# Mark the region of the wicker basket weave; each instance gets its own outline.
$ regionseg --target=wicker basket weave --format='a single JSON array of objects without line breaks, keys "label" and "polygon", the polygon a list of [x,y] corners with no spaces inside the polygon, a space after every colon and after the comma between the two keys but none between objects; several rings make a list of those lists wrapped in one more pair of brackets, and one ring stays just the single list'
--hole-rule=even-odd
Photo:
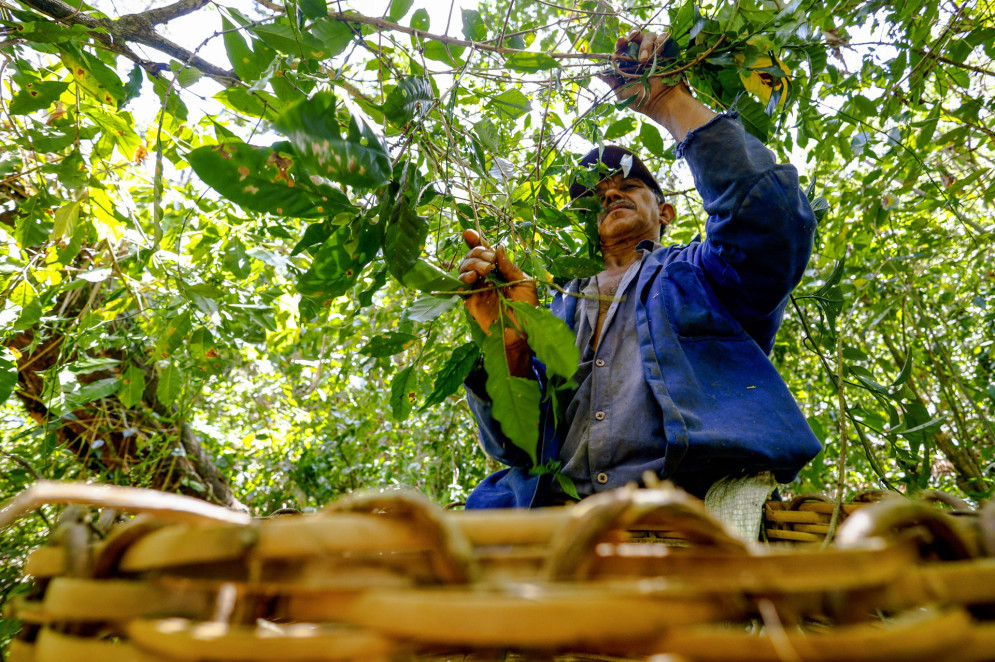
[{"label": "wicker basket weave", "polygon": [[[370,493],[345,499],[320,513],[257,520],[175,495],[89,485],[41,484],[0,510],[0,526],[43,503],[80,503],[138,516],[123,518],[105,534],[95,523],[114,520],[79,507],[58,526],[51,544],[32,553],[26,570],[35,580],[34,593],[8,604],[7,615],[24,624],[7,657],[12,662],[420,660],[620,660],[995,660],[995,511],[952,514],[931,504],[900,499],[843,507],[846,518],[831,546],[782,548],[742,542],[686,494],[673,489],[618,490],[570,507],[541,511],[447,512],[411,493]],[[767,508],[767,537],[776,540],[792,539],[772,531],[825,536],[796,526],[828,526],[826,503],[809,498]],[[684,546],[645,539],[661,531]]]}]

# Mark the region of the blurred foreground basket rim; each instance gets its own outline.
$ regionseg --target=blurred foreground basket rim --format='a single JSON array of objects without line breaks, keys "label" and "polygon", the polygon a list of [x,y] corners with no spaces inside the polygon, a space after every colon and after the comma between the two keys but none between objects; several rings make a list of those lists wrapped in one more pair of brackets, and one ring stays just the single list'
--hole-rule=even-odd
[{"label": "blurred foreground basket rim", "polygon": [[114,526],[107,537],[96,536],[86,508],[74,510],[77,521],[61,522],[51,543],[31,554],[26,571],[35,578],[35,592],[8,605],[7,616],[23,621],[22,631],[8,651],[8,660],[359,660],[450,659],[502,650],[518,651],[519,659],[549,659],[549,655],[645,659],[666,654],[682,660],[776,660],[995,659],[995,550],[988,548],[995,511],[942,500],[953,511],[903,499],[843,504],[840,534],[831,546],[788,544],[782,540],[824,541],[834,506],[816,495],[765,504],[765,533],[774,546],[743,542],[692,498],[675,489],[620,490],[572,507],[540,511],[446,512],[412,492],[373,492],[349,496],[319,513],[257,520],[183,497],[130,488],[44,483],[0,508],[2,525],[44,502],[90,505],[139,515]]}]

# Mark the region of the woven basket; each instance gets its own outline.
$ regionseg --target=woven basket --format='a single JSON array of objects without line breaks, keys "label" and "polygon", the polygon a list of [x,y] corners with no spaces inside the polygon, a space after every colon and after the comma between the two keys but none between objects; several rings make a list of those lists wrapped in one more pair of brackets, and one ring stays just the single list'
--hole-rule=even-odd
[{"label": "woven basket", "polygon": [[[60,523],[51,544],[32,553],[26,566],[36,589],[7,606],[7,614],[24,625],[7,653],[12,662],[202,661],[435,660],[451,659],[590,660],[650,659],[666,660],[995,660],[995,551],[989,543],[995,511],[959,517],[922,502],[888,500],[851,509],[835,544],[823,550],[810,547],[778,548],[742,542],[686,494],[673,489],[618,490],[570,507],[541,511],[447,512],[411,493],[372,493],[345,499],[320,513],[257,520],[175,495],[89,485],[41,484],[0,511],[0,526],[44,503],[81,503],[128,513],[104,535],[93,522],[114,520],[82,508]],[[634,542],[653,530],[680,537],[683,548],[656,541]],[[826,515],[803,505],[827,505],[806,500],[794,509],[771,508],[771,513]]]}]

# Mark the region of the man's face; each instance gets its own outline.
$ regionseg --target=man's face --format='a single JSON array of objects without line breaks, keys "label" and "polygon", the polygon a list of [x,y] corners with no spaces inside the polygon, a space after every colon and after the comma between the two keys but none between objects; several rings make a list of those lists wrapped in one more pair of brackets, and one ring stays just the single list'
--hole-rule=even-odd
[{"label": "man's face", "polygon": [[659,240],[662,228],[672,220],[674,211],[671,205],[659,202],[653,189],[640,179],[635,177],[625,178],[621,172],[603,180],[594,189],[601,206],[601,212],[598,217],[599,234],[603,245],[612,245],[634,241],[633,245],[644,239]]}]

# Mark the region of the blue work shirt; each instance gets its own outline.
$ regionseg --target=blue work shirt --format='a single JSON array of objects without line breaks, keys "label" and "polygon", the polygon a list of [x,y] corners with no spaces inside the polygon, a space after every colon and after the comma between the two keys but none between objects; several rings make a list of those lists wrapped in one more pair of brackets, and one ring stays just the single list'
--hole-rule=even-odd
[{"label": "blue work shirt", "polygon": [[[687,245],[662,246],[644,255],[627,290],[633,297],[635,336],[645,388],[655,400],[660,418],[652,441],[659,446],[653,465],[659,477],[682,483],[682,477],[739,475],[770,470],[780,482],[789,482],[821,449],[799,408],[768,358],[790,293],[800,280],[811,253],[816,220],[792,165],[777,165],[771,152],[745,131],[734,115],[723,115],[689,133],[677,150],[687,161],[708,215],[705,240],[696,239]],[[551,476],[531,474],[527,455],[504,437],[481,387],[481,374],[467,379],[468,402],[480,425],[480,439],[485,451],[510,467],[489,476],[470,495],[466,508],[543,506],[549,501]],[[543,398],[538,454],[542,463],[562,459],[561,448],[570,431],[557,426],[550,398]],[[578,297],[556,294],[550,310],[576,332]],[[535,359],[532,367],[545,395],[545,368]],[[613,470],[629,474],[637,467],[623,462]],[[572,281],[565,290],[579,292],[579,282]]]},{"label": "blue work shirt", "polygon": [[[560,451],[561,472],[570,479],[581,498],[639,480],[647,469],[657,475],[662,466],[665,435],[659,406],[642,375],[642,361],[637,338],[634,288],[644,258],[660,245],[645,240],[637,248],[640,257],[627,268],[606,312],[597,348],[591,347],[601,307],[598,277],[583,279],[575,284],[580,294],[574,318],[576,344],[581,358],[574,380],[578,385],[574,392],[558,394],[559,401],[568,403],[559,418],[562,429],[566,430]],[[552,501],[566,501],[567,497],[557,482],[552,482]]]}]

